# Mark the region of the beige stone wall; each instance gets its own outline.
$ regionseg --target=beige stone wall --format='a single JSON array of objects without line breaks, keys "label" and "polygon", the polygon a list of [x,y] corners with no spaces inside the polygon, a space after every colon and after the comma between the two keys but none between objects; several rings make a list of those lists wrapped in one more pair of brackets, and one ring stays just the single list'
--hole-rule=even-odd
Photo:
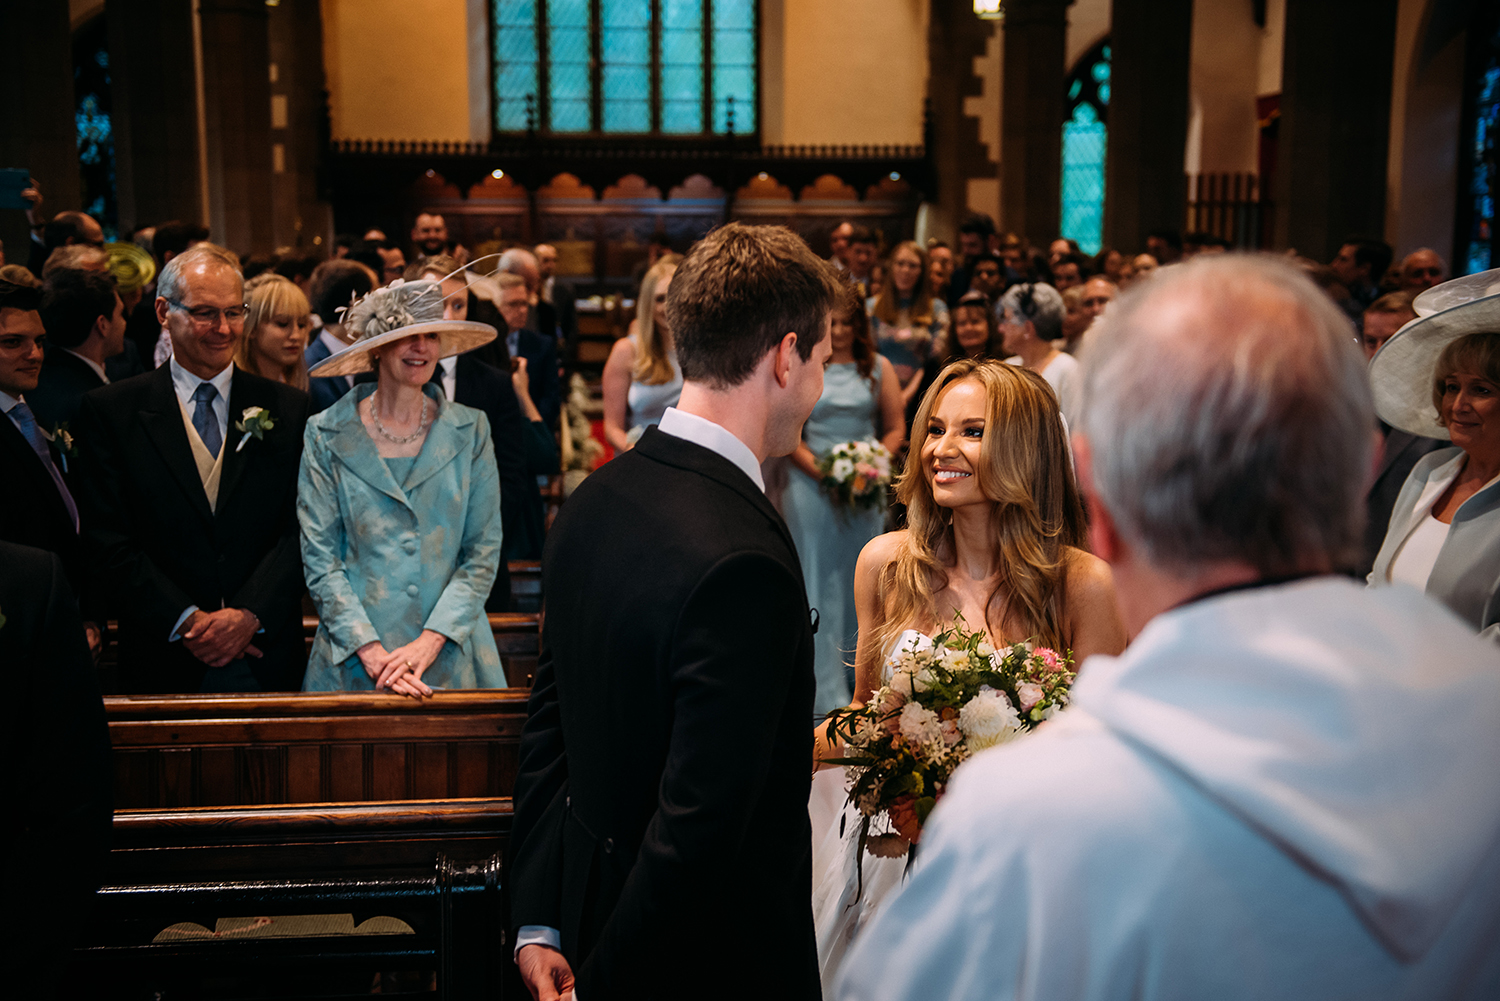
[{"label": "beige stone wall", "polygon": [[1431,29],[1431,0],[1401,0],[1398,10],[1387,179],[1386,238],[1399,258],[1421,247],[1431,247],[1446,259],[1450,258],[1454,240],[1461,102],[1466,33],[1461,31],[1447,40],[1427,38]]},{"label": "beige stone wall", "polygon": [[[764,142],[793,144],[916,144],[922,142],[922,109],[926,91],[928,0],[789,0],[783,4],[781,38],[781,135],[763,133]],[[779,40],[763,37],[763,77],[768,64],[764,50]],[[770,97],[774,87],[765,84],[763,93]],[[769,112],[765,115],[768,127],[774,120]]]},{"label": "beige stone wall", "polygon": [[470,119],[467,7],[465,0],[322,0],[325,65],[334,138],[467,141],[471,138]]}]

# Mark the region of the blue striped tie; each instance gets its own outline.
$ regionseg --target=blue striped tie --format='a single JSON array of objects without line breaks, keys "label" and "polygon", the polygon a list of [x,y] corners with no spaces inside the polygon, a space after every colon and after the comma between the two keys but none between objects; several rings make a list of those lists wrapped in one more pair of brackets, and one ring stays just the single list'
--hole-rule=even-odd
[{"label": "blue striped tie", "polygon": [[79,529],[79,521],[78,512],[74,500],[54,462],[45,436],[37,423],[34,415],[26,402],[20,401],[9,413],[53,480],[75,528],[76,533]]},{"label": "blue striped tie", "polygon": [[192,423],[210,455],[216,458],[222,445],[222,435],[211,405],[218,394],[216,387],[208,382],[202,382],[192,396],[196,406],[192,419]]}]

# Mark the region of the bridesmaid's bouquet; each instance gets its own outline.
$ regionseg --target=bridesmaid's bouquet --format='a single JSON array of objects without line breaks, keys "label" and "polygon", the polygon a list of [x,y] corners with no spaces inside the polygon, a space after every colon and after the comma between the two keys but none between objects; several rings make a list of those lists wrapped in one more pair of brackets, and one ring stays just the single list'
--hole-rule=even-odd
[{"label": "bridesmaid's bouquet", "polygon": [[[923,636],[895,654],[891,678],[863,707],[846,707],[829,714],[831,738],[844,742],[848,755],[831,761],[848,767],[849,801],[863,817],[858,856],[899,857],[908,853],[955,769],[974,753],[1015,739],[1066,707],[1074,677],[1071,655],[1021,642],[997,649],[979,632],[968,632],[960,615],[952,626],[929,641]],[[871,834],[871,822],[883,817],[883,833]]]},{"label": "bridesmaid's bouquet", "polygon": [[890,452],[878,441],[867,439],[836,444],[820,461],[821,486],[838,504],[851,508],[871,508],[882,504],[892,477],[893,460]]}]

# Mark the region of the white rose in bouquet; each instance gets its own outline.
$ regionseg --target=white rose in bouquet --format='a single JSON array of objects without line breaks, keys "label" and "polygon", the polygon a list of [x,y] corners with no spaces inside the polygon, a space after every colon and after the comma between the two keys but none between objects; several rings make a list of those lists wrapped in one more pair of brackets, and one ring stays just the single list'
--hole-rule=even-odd
[{"label": "white rose in bouquet", "polygon": [[1021,722],[1018,714],[1005,693],[992,689],[983,689],[958,711],[958,726],[965,736],[970,749],[976,752],[1009,740],[1019,732]]}]

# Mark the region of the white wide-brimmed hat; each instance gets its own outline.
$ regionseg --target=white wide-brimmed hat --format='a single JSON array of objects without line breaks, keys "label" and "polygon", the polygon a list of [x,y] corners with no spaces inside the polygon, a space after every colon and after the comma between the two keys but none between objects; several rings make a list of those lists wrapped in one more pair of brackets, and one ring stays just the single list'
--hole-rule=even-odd
[{"label": "white wide-brimmed hat", "polygon": [[1500,268],[1454,279],[1422,292],[1412,303],[1418,317],[1404,325],[1381,348],[1369,364],[1377,413],[1387,424],[1409,433],[1430,438],[1448,439],[1451,435],[1440,422],[1432,400],[1432,388],[1437,362],[1445,347],[1467,334],[1492,332],[1500,335]]},{"label": "white wide-brimmed hat", "polygon": [[357,300],[344,312],[342,322],[345,330],[357,337],[353,343],[315,365],[308,373],[313,377],[348,376],[374,369],[370,351],[406,337],[437,332],[440,336],[440,359],[461,354],[495,340],[499,334],[493,326],[476,322],[443,319],[444,299],[439,282],[428,280],[405,282],[398,279],[388,286],[377,289]]}]

